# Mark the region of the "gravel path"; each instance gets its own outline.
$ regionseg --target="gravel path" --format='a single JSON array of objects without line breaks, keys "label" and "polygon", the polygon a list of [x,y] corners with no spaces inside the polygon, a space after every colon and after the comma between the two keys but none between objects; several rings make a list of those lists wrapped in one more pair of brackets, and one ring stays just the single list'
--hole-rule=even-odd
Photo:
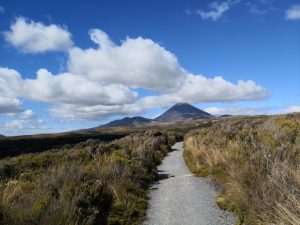
[{"label": "gravel path", "polygon": [[158,167],[160,176],[160,181],[155,184],[151,187],[149,207],[147,214],[147,218],[143,225],[230,225],[234,225],[235,219],[232,214],[219,209],[215,203],[216,193],[214,188],[203,178],[195,177],[189,170],[186,165],[182,156],[183,152],[183,142],[178,142],[173,147],[175,150],[169,153],[169,155],[163,160],[162,164]]}]

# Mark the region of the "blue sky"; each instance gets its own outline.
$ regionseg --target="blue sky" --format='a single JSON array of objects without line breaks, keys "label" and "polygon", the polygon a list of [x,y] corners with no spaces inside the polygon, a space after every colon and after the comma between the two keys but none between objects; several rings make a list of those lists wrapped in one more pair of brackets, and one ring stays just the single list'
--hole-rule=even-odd
[{"label": "blue sky", "polygon": [[32,0],[6,1],[0,0],[0,133],[7,135],[58,132],[96,126],[110,120],[126,116],[141,115],[152,118],[176,102],[188,102],[213,114],[270,114],[300,111],[300,1],[266,0],[173,1],[116,1],[37,1]]}]

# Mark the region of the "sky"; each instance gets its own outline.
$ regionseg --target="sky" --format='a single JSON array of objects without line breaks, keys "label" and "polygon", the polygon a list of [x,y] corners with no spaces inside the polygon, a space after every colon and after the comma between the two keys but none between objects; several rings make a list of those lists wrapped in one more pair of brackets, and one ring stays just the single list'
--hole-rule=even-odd
[{"label": "sky", "polygon": [[153,118],[174,104],[185,102],[190,103],[214,115],[233,114],[280,114],[300,111],[300,1],[292,0],[164,0],[127,0],[45,1],[31,0],[0,0],[0,133],[8,136],[41,133],[62,132],[77,129],[94,127],[114,119],[137,115]]}]

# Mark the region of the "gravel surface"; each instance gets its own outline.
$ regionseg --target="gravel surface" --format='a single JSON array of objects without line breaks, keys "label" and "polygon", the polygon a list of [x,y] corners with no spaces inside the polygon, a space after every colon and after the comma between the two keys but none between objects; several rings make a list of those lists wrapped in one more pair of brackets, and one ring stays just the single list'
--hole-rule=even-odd
[{"label": "gravel surface", "polygon": [[215,202],[216,196],[217,194],[213,186],[212,186],[203,178],[196,177],[190,172],[185,163],[182,155],[183,153],[183,142],[178,142],[173,147],[174,151],[170,152],[168,156],[164,159],[162,163],[158,168],[160,176],[160,180],[151,187],[149,207],[147,214],[147,218],[143,225],[229,225],[233,225],[235,222],[235,218],[232,214],[219,209]]}]

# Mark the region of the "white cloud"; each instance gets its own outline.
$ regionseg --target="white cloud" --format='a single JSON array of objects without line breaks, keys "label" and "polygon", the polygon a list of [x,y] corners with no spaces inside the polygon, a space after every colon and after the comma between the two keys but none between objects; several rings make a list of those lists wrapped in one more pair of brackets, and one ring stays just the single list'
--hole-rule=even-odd
[{"label": "white cloud", "polygon": [[32,133],[40,133],[40,130],[48,128],[46,126],[45,128],[46,121],[41,119],[38,119],[35,113],[31,110],[24,110],[21,112],[8,114],[9,118],[8,120],[3,121],[0,125],[1,129],[1,133],[5,133],[9,135],[29,134]]},{"label": "white cloud", "polygon": [[16,71],[11,69],[5,68],[1,68],[0,66],[0,115],[6,115],[12,113],[19,113],[23,111],[21,101],[16,97],[20,94],[18,93],[21,88],[21,75]]},{"label": "white cloud", "polygon": [[140,98],[133,102],[129,103],[110,105],[99,104],[89,105],[82,105],[81,103],[75,104],[61,104],[51,108],[50,112],[53,116],[71,119],[100,119],[108,117],[112,115],[129,114],[141,114],[144,110],[154,108],[166,108],[173,104],[180,102],[188,102],[192,103],[203,102],[210,102],[214,101],[221,102],[225,102],[237,100],[248,100],[266,97],[267,93],[265,89],[257,85],[252,81],[240,81],[236,84],[227,81],[220,77],[212,79],[205,78],[204,76],[199,76],[189,75],[189,79],[187,79],[184,85],[175,92],[154,96],[148,96]]},{"label": "white cloud", "polygon": [[4,37],[7,42],[21,51],[25,53],[40,53],[48,51],[65,51],[69,49],[72,45],[71,35],[66,29],[61,27],[57,25],[52,24],[48,26],[40,22],[36,22],[27,20],[23,17],[18,17],[15,21],[10,27],[11,30],[4,32]]},{"label": "white cloud", "polygon": [[240,80],[235,84],[228,81],[218,76],[211,79],[206,77],[202,75],[197,75],[189,74],[185,82],[177,91],[170,93],[163,94],[158,96],[148,96],[141,99],[136,103],[144,108],[152,108],[167,107],[173,104],[180,102],[198,103],[199,102],[232,102],[238,100],[248,100],[261,99],[267,97],[268,91],[264,88],[256,84],[252,80],[244,81]]},{"label": "white cloud", "polygon": [[19,93],[20,88],[21,90],[22,80],[21,75],[15,70],[7,68],[0,67],[0,96],[5,97],[17,97]]},{"label": "white cloud", "polygon": [[7,68],[0,67],[0,115],[15,116],[17,116],[23,119],[26,119],[34,117],[34,114],[32,110],[24,110],[22,104],[21,100],[17,97],[22,97],[23,95],[23,82],[24,82],[20,74],[15,70]]},{"label": "white cloud", "polygon": [[0,6],[0,13],[4,13],[5,12],[5,8],[2,6]]},{"label": "white cloud", "polygon": [[0,115],[7,115],[13,113],[19,113],[23,111],[22,106],[22,105],[21,101],[15,98],[9,98],[0,96]]},{"label": "white cloud", "polygon": [[24,111],[17,116],[21,119],[26,119],[24,120],[28,119],[31,119],[35,117],[36,116],[34,112],[31,110],[26,110]]},{"label": "white cloud", "polygon": [[[179,63],[176,56],[151,40],[140,37],[136,38],[128,38],[119,45],[114,44],[107,34],[100,30],[94,29],[89,32],[91,38],[98,46],[97,48],[81,49],[77,47],[69,49],[68,72],[55,75],[45,69],[37,70],[37,77],[33,79],[23,79],[17,71],[0,67],[0,96],[17,100],[21,106],[20,98],[33,101],[49,103],[48,109],[51,115],[69,119],[102,119],[113,115],[126,114],[138,114],[147,109],[154,108],[168,107],[174,103],[183,102],[195,103],[204,102],[232,102],[242,100],[251,100],[264,98],[268,94],[266,89],[258,85],[253,81],[244,81],[230,82],[219,76],[208,78],[203,75],[195,75],[187,72]],[[135,88],[143,88],[153,91],[155,95],[139,97]]]},{"label": "white cloud", "polygon": [[4,123],[4,127],[10,129],[16,129],[21,130],[19,129],[24,129],[26,122],[23,120],[9,120],[11,121],[7,121]]},{"label": "white cloud", "polygon": [[239,100],[250,100],[263,98],[267,96],[267,91],[263,87],[256,85],[252,80],[244,81],[240,80],[235,84],[230,82],[219,76],[209,79],[202,75],[195,75],[189,74],[187,79],[182,87],[178,91],[173,94],[169,95],[184,100],[192,102],[223,102]]},{"label": "white cloud", "polygon": [[[48,128],[44,126],[45,121],[41,122],[41,120],[37,120],[21,119],[14,119],[12,120],[8,120],[3,123],[3,126],[4,130],[8,131],[9,130],[29,130],[38,130],[44,129]],[[18,131],[16,132],[13,133],[18,133]]]},{"label": "white cloud", "polygon": [[52,116],[64,118],[73,120],[84,119],[94,119],[99,120],[115,115],[137,114],[141,113],[146,109],[140,105],[136,103],[132,103],[134,104],[111,105],[96,105],[92,106],[72,105],[68,105],[64,104],[54,107],[52,107],[49,111]]},{"label": "white cloud", "polygon": [[300,5],[295,5],[293,6],[289,9],[287,10],[285,14],[285,18],[288,20],[296,20],[300,19]]},{"label": "white cloud", "polygon": [[37,79],[27,79],[23,81],[24,85],[24,96],[31,100],[59,104],[91,105],[112,105],[130,103],[137,97],[137,93],[122,85],[116,84],[107,84],[100,81],[92,81],[82,76],[75,75],[70,73],[65,73],[54,75],[45,69],[40,69],[37,73]]},{"label": "white cloud", "polygon": [[91,29],[89,32],[90,37],[93,42],[97,44],[98,44],[99,48],[103,49],[104,50],[109,50],[111,48],[115,47],[115,44],[111,41],[109,37],[104,31],[97,29]]},{"label": "white cloud", "polygon": [[93,80],[121,84],[134,88],[145,88],[156,91],[164,91],[175,90],[184,82],[186,73],[180,66],[175,56],[171,53],[151,40],[140,37],[134,39],[129,37],[119,46],[114,44],[109,38],[107,34],[100,30],[94,29],[90,31],[91,39],[98,44],[98,48],[95,49],[91,48],[87,49],[73,48],[69,53],[69,62],[68,62],[70,73],[79,74]]},{"label": "white cloud", "polygon": [[231,9],[231,7],[240,2],[240,0],[226,0],[228,1],[220,2],[212,2],[209,6],[209,11],[197,10],[197,12],[201,17],[203,19],[210,19],[214,21],[215,21],[221,18],[225,13],[226,12]]},{"label": "white cloud", "polygon": [[270,113],[271,108],[265,107],[258,108],[244,107],[236,106],[234,106],[225,108],[215,107],[209,107],[203,110],[213,115],[218,115],[216,116],[223,115],[265,115]]},{"label": "white cloud", "polygon": [[287,113],[300,112],[300,105],[290,105],[292,106],[288,106],[284,111],[284,113]]}]

